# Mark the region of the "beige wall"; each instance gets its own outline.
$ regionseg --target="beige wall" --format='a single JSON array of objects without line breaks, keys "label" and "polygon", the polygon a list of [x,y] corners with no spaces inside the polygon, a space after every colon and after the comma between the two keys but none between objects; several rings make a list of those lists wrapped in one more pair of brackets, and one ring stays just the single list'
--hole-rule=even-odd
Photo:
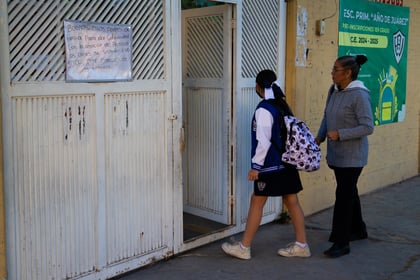
[{"label": "beige wall", "polygon": [[[324,108],[327,91],[331,83],[331,76],[330,72],[338,51],[338,12],[335,5],[335,0],[318,1],[306,0],[288,0],[286,94],[294,109],[296,115],[306,121],[309,127],[316,133],[319,127]],[[359,190],[361,194],[372,191],[417,175],[420,169],[419,133],[420,81],[418,77],[420,73],[420,51],[418,47],[420,43],[420,2],[416,0],[404,0],[404,6],[410,7],[409,43],[408,48],[409,54],[407,88],[407,112],[405,122],[376,126],[374,134],[369,137],[370,146],[369,163],[363,170],[359,183]],[[320,171],[312,173],[301,173],[304,186],[304,191],[299,195],[306,215],[317,212],[332,205],[334,201],[335,187],[335,180],[332,172],[325,164],[325,153]],[[317,20],[331,16],[326,22],[326,34],[321,36],[316,35],[315,25]],[[326,150],[325,142],[320,149]],[[308,54],[305,60],[304,53]]]}]

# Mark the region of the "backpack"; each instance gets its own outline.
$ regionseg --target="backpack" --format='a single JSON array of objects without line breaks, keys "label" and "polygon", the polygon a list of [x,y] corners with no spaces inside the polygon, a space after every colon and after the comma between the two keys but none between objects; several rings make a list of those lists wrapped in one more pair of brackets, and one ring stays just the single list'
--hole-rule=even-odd
[{"label": "backpack", "polygon": [[285,115],[283,118],[286,129],[285,151],[282,155],[282,161],[296,167],[296,169],[310,172],[318,170],[320,168],[321,152],[319,147],[316,143],[313,135],[310,130],[304,122],[291,115]]}]

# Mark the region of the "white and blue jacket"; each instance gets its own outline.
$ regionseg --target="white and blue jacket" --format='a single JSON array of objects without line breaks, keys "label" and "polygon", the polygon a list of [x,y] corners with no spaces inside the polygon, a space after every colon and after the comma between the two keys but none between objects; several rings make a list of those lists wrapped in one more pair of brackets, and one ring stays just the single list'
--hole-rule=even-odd
[{"label": "white and blue jacket", "polygon": [[281,150],[283,150],[281,136],[281,131],[280,114],[274,105],[267,100],[262,100],[257,106],[252,121],[251,137],[252,141],[251,158],[251,168],[256,170],[261,173],[266,172],[275,172],[284,169],[285,166],[281,159]]}]

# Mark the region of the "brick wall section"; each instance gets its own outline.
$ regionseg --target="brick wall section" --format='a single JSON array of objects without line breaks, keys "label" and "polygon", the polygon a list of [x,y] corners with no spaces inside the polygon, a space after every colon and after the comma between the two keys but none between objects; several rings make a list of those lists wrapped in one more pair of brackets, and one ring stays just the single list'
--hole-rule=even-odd
[{"label": "brick wall section", "polygon": [[[338,11],[333,1],[292,0],[288,2],[287,52],[286,87],[286,92],[297,116],[305,120],[310,128],[316,133],[318,129],[322,116],[328,89],[331,84],[331,68],[337,56],[338,46]],[[419,171],[420,151],[419,122],[420,116],[420,97],[419,93],[420,83],[419,75],[420,53],[420,2],[415,0],[405,0],[403,5],[410,8],[410,18],[408,56],[407,103],[406,117],[405,122],[376,126],[374,134],[369,137],[370,145],[369,161],[368,165],[364,170],[359,181],[359,190],[361,194],[369,192],[406,179],[418,175]],[[304,191],[299,195],[306,215],[314,213],[333,205],[335,190],[335,180],[332,172],[326,165],[324,153],[321,169],[314,173],[300,173],[304,184]],[[332,16],[326,20],[326,35],[317,36],[315,26],[316,20]],[[296,56],[301,59],[303,51],[307,54],[305,64],[296,65]],[[323,151],[327,150],[325,142],[321,146]],[[298,34],[303,28],[305,32]]]}]

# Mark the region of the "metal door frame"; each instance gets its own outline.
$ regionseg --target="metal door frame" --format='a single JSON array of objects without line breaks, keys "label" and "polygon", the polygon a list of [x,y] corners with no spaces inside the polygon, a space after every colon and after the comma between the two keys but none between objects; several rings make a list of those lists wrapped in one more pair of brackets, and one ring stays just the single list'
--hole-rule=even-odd
[{"label": "metal door frame", "polygon": [[[215,175],[211,173],[213,169],[202,166],[202,170],[193,170],[193,174],[190,178],[198,180],[195,177],[206,176],[213,185],[204,186],[204,192],[199,193],[202,189],[195,192],[189,188],[189,177],[188,173],[192,170],[187,166],[191,163],[187,161],[192,158],[188,154],[195,144],[187,141],[185,153],[184,176],[184,211],[212,220],[226,224],[230,224],[232,219],[231,214],[231,206],[229,199],[232,190],[231,183],[231,155],[230,151],[231,143],[231,136],[232,116],[231,112],[232,88],[232,32],[231,23],[232,9],[231,4],[211,7],[194,9],[183,11],[182,22],[183,37],[187,36],[185,20],[191,18],[195,20],[201,17],[208,17],[210,20],[212,15],[221,15],[223,18],[223,70],[223,74],[221,78],[216,77],[206,78],[194,77],[190,80],[186,77],[183,78],[184,105],[185,119],[189,119],[188,111],[193,111],[186,101],[193,95],[201,95],[206,98],[205,94],[207,90],[209,91],[215,90],[211,95],[217,94],[217,90],[221,84],[221,100],[220,100],[222,118],[220,122],[222,128],[221,137],[227,137],[216,141],[221,141],[222,151],[218,163],[213,163],[213,166],[221,164],[223,170],[217,169]],[[202,193],[219,196],[204,198],[205,202],[201,205],[188,205],[190,194],[198,196],[202,195]],[[183,38],[183,73],[186,73],[187,50],[186,39]],[[186,122],[187,127],[185,139],[189,139],[192,134],[188,135],[188,126],[192,124]],[[193,198],[193,203],[197,203],[203,197]],[[207,181],[198,182],[199,188],[206,184]],[[202,143],[212,144],[210,139],[205,139]],[[212,122],[212,116],[210,115],[204,121]],[[221,176],[219,181],[213,182],[211,178],[218,178]],[[222,200],[221,204],[216,203],[212,204],[210,203],[218,200]],[[205,54],[204,57],[194,57],[197,59],[206,59]],[[206,208],[205,206],[221,207],[219,208]],[[217,110],[219,106],[214,106],[212,110]],[[199,119],[196,117],[192,117],[191,120]],[[217,154],[217,149],[214,149],[214,154]],[[218,193],[220,186],[222,191]],[[199,116],[200,112],[195,112]],[[195,146],[195,151],[199,152]],[[222,175],[217,171],[222,171]],[[194,174],[199,172],[198,176]],[[213,191],[209,188],[213,187]]]}]

